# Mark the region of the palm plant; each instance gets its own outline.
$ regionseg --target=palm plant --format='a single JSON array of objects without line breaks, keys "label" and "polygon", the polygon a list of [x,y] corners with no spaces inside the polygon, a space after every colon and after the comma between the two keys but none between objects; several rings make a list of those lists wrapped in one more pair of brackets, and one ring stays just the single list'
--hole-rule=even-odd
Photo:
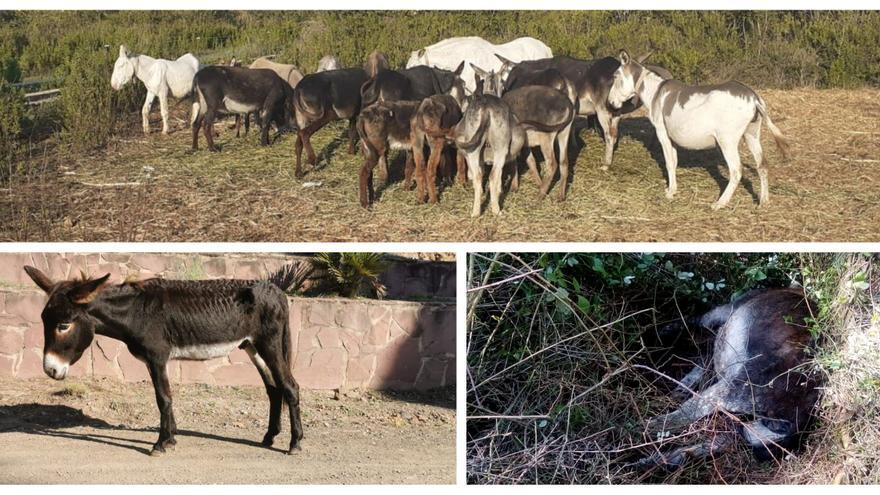
[{"label": "palm plant", "polygon": [[385,271],[388,265],[382,253],[320,253],[315,256],[316,268],[325,270],[329,280],[334,284],[336,292],[342,297],[355,297],[362,296],[382,298],[386,292],[386,288],[379,280],[380,275]]}]

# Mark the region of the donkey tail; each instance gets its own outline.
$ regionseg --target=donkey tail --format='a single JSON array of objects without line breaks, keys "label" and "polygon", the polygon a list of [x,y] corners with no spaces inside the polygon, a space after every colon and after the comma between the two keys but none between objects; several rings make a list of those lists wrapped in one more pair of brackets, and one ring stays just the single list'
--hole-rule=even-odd
[{"label": "donkey tail", "polygon": [[757,109],[760,114],[765,120],[768,127],[775,141],[777,146],[782,154],[784,159],[788,159],[790,155],[789,150],[791,149],[788,141],[782,133],[779,128],[774,125],[770,117],[766,104],[762,98],[758,95],[757,104]]},{"label": "donkey tail", "polygon": [[488,127],[490,118],[488,112],[481,112],[481,120],[477,128],[469,141],[465,142],[456,142],[459,148],[465,151],[472,151],[480,143]]},{"label": "donkey tail", "polygon": [[365,108],[374,103],[379,99],[380,95],[376,89],[376,77],[373,77],[364,82],[360,89],[362,103],[361,104],[361,108]]},{"label": "donkey tail", "polygon": [[190,118],[190,128],[195,124],[197,118],[201,112],[203,107],[204,98],[198,85],[196,78],[194,77],[193,83],[190,95],[192,102],[192,108]]},{"label": "donkey tail", "polygon": [[293,364],[291,360],[291,346],[290,323],[289,318],[284,318],[283,324],[282,335],[282,355],[285,362],[287,366],[291,366]]},{"label": "donkey tail", "polygon": [[311,108],[309,108],[309,102],[303,101],[304,91],[295,91],[293,99],[294,105],[296,112],[306,115],[313,121],[323,118],[325,111],[324,105],[320,105],[320,112],[317,112]]}]

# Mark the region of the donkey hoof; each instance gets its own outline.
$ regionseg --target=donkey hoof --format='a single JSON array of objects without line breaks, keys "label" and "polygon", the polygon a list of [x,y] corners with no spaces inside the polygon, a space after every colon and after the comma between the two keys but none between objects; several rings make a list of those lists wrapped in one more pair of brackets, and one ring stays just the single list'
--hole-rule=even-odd
[{"label": "donkey hoof", "polygon": [[286,454],[289,455],[293,455],[298,453],[302,451],[302,449],[300,445],[295,445],[297,446],[291,446],[287,452]]},{"label": "donkey hoof", "polygon": [[273,445],[274,441],[274,437],[266,435],[261,442],[262,445],[266,447],[270,447]]},{"label": "donkey hoof", "polygon": [[711,209],[714,210],[718,210],[724,206],[725,206],[724,204],[717,202],[716,202],[711,205]]},{"label": "donkey hoof", "polygon": [[155,457],[160,456],[166,453],[166,451],[164,447],[156,445],[152,449],[149,455]]}]

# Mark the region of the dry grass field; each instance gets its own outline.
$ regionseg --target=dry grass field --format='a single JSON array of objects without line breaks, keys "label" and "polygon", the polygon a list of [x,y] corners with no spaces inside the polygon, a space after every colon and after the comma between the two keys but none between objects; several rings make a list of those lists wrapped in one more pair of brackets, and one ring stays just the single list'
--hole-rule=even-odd
[{"label": "dry grass field", "polygon": [[[505,196],[500,218],[488,213],[474,220],[469,215],[473,192],[458,185],[443,190],[440,205],[417,205],[414,194],[401,188],[402,160],[392,160],[392,180],[370,212],[361,208],[357,200],[357,174],[363,157],[347,155],[342,122],[323,129],[313,140],[320,161],[301,181],[293,176],[293,135],[282,135],[273,146],[260,148],[256,132],[237,140],[224,122],[217,125],[222,152],[189,151],[191,135],[185,124],[189,105],[182,101],[175,106],[175,133],[142,135],[135,115],[106,149],[83,155],[53,149],[30,162],[26,171],[0,185],[0,241],[630,241],[880,241],[880,89],[832,90],[758,90],[768,102],[773,119],[792,142],[793,157],[785,163],[765,128],[762,137],[770,174],[770,203],[758,208],[753,160],[742,145],[745,168],[742,182],[727,210],[713,211],[709,207],[727,183],[727,170],[719,151],[680,152],[679,193],[671,202],[664,197],[665,171],[659,146],[653,143],[653,130],[641,112],[624,120],[614,165],[607,172],[599,168],[604,145],[595,129],[582,129],[579,134],[586,144],[577,155],[567,202],[555,202],[556,185],[547,200],[539,200],[536,186],[527,175],[519,191]],[[158,111],[154,111],[154,130],[158,124]]]}]

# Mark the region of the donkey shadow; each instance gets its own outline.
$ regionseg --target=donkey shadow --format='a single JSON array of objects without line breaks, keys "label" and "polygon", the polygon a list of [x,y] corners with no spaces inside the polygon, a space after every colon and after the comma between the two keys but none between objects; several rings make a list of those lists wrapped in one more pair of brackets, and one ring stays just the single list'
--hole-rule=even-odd
[{"label": "donkey shadow", "polygon": [[[324,169],[330,165],[331,158],[342,145],[347,144],[349,140],[348,126],[347,123],[340,134],[332,139],[316,154],[316,162],[310,171],[314,171],[316,172]],[[356,145],[356,151],[359,149]]]},{"label": "donkey shadow", "polygon": [[[693,169],[704,169],[716,183],[719,189],[719,196],[730,180],[721,173],[727,170],[727,164],[719,148],[717,147],[705,150],[689,150],[676,146],[678,158],[678,168]],[[664,177],[668,180],[662,147],[656,137],[656,131],[647,117],[622,118],[620,135],[626,135],[642,144]],[[758,194],[752,179],[746,177],[745,169],[754,169],[754,162],[743,163],[743,175],[740,183],[757,202]],[[741,160],[752,155],[740,153]]]},{"label": "donkey shadow", "polygon": [[[63,405],[54,405],[31,403],[0,406],[0,433],[13,432],[64,438],[103,444],[135,451],[147,455],[151,452],[153,441],[128,438],[112,435],[113,431],[146,432],[158,435],[158,428],[135,428],[124,425],[114,425],[100,419],[91,417],[83,413],[82,410]],[[177,430],[178,435],[221,441],[266,449],[259,441],[255,441],[187,430]],[[67,431],[68,428],[87,427],[101,430],[103,433]],[[287,451],[273,447],[271,449],[282,453]]]}]

